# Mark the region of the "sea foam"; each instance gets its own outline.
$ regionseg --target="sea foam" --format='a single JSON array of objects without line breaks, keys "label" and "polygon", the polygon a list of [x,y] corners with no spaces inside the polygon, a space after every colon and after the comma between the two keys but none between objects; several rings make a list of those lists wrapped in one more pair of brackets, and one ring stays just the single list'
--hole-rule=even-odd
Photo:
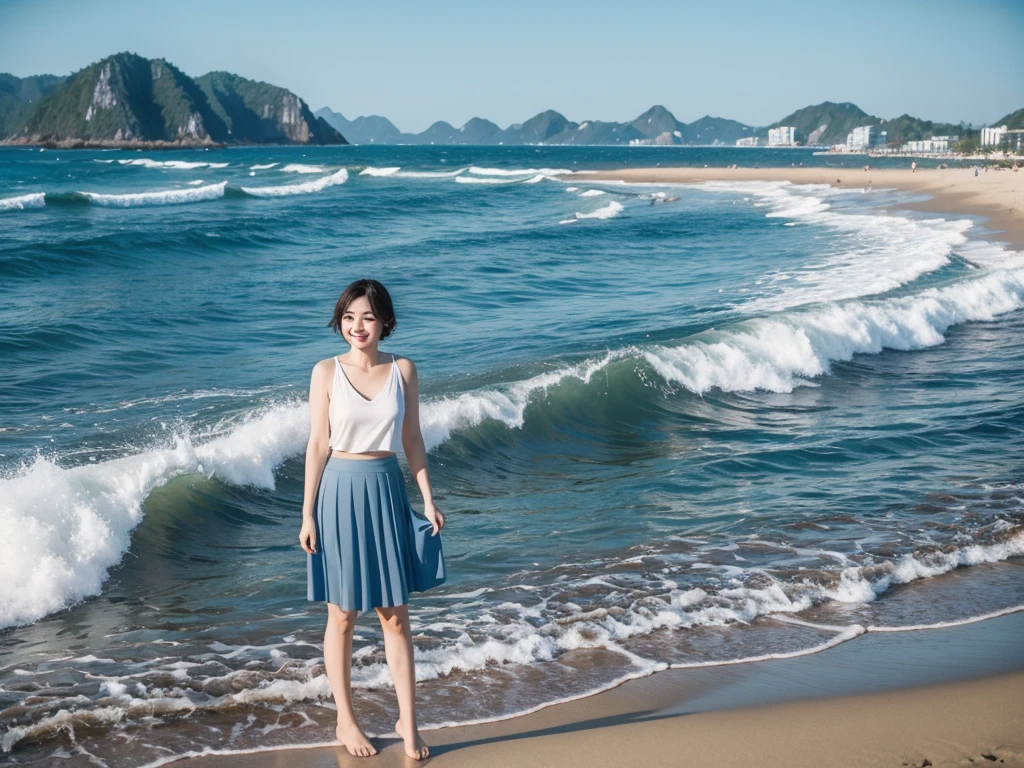
[{"label": "sea foam", "polygon": [[29,194],[6,198],[0,198],[0,212],[9,211],[30,209],[31,208],[41,208],[45,206],[45,193],[31,193]]},{"label": "sea foam", "polygon": [[220,183],[183,190],[168,190],[137,193],[111,194],[88,192],[79,193],[96,205],[108,207],[136,207],[190,203],[218,199],[224,197],[227,182]]},{"label": "sea foam", "polygon": [[315,165],[295,163],[291,164],[288,164],[280,168],[279,172],[303,174],[322,173],[326,172],[327,169],[321,165]]},{"label": "sea foam", "polygon": [[591,212],[576,212],[573,218],[562,220],[558,223],[565,224],[575,223],[581,220],[592,219],[596,219],[601,220],[613,218],[624,210],[624,206],[617,201],[610,201],[608,204]]},{"label": "sea foam", "polygon": [[877,354],[884,349],[907,350],[926,348],[942,343],[948,327],[970,321],[990,320],[1024,306],[1024,270],[996,270],[982,276],[923,291],[914,295],[885,300],[856,300],[745,321],[676,346],[655,345],[641,354],[665,380],[681,384],[696,394],[716,388],[726,391],[754,391],[788,392],[830,372],[832,363],[851,360],[854,354]]},{"label": "sea foam", "polygon": [[330,175],[307,182],[297,184],[261,187],[240,187],[247,194],[259,197],[277,197],[281,196],[312,193],[321,191],[329,187],[345,183],[348,178],[348,172],[344,168]]},{"label": "sea foam", "polygon": [[308,438],[308,425],[304,423],[306,404],[281,405],[253,414],[229,432],[196,446],[188,434],[176,436],[172,447],[151,449],[117,459],[67,468],[41,455],[15,475],[0,479],[0,525],[9,533],[0,540],[0,627],[28,623],[99,592],[108,569],[119,561],[127,549],[131,532],[141,519],[143,502],[151,491],[177,475],[188,473],[216,476],[230,483],[274,488],[274,469],[288,456],[301,451]]}]

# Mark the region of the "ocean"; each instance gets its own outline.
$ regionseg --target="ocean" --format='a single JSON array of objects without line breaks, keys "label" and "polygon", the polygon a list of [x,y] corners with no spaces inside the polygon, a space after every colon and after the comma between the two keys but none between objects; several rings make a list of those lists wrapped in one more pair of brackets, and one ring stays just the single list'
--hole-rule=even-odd
[{"label": "ocean", "polygon": [[[394,298],[399,325],[380,349],[413,358],[419,368],[422,425],[436,502],[445,515],[446,585],[411,598],[420,728],[501,718],[592,693],[658,670],[812,653],[865,632],[949,625],[1024,607],[1024,257],[997,243],[976,217],[915,213],[908,193],[769,182],[637,185],[588,180],[587,170],[655,165],[824,165],[838,161],[802,150],[630,147],[352,147],[263,147],[157,152],[0,149],[0,756],[12,765],[157,766],[182,754],[332,742],[335,713],[321,659],[325,606],[306,601],[306,557],[299,545],[309,375],[315,362],[348,348],[326,325],[339,294],[356,277],[380,279]],[[353,664],[354,709],[368,734],[391,732],[397,712],[377,617],[363,614],[356,631]],[[414,509],[423,510],[402,456]]]}]

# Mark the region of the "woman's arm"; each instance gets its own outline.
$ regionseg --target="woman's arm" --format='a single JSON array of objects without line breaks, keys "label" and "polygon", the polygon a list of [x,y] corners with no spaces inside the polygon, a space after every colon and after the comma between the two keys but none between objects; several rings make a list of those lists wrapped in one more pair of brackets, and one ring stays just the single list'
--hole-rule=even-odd
[{"label": "woman's arm", "polygon": [[427,469],[425,446],[420,427],[419,412],[418,375],[415,364],[405,357],[398,366],[405,376],[405,414],[403,418],[402,437],[403,446],[409,466],[422,495],[424,506],[424,516],[434,524],[433,534],[439,533],[444,524],[444,516],[434,503]]},{"label": "woman's arm", "polygon": [[302,525],[299,536],[300,544],[307,553],[314,554],[317,546],[313,516],[313,508],[322,473],[330,453],[329,441],[330,437],[329,412],[329,387],[331,368],[327,361],[322,361],[314,367],[311,377],[309,392],[310,432],[306,450],[304,496],[302,511]]}]

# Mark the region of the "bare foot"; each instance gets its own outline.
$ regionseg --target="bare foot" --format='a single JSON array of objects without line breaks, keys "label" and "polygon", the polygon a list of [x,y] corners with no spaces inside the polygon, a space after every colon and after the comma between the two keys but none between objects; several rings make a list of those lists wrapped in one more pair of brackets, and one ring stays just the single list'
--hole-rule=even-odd
[{"label": "bare foot", "polygon": [[346,748],[352,756],[371,756],[377,754],[377,750],[370,742],[360,728],[354,723],[344,727],[340,723],[336,727],[336,737]]},{"label": "bare foot", "polygon": [[406,755],[417,760],[425,758],[429,756],[429,749],[426,744],[419,735],[418,730],[414,729],[408,730],[403,722],[400,718],[395,725],[396,732],[404,741]]}]

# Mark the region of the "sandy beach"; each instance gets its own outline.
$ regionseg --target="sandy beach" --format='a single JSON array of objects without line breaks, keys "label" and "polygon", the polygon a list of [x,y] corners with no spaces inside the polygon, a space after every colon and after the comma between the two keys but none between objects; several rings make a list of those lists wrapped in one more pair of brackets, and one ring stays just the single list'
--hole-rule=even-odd
[{"label": "sandy beach", "polygon": [[1002,237],[1017,249],[1024,249],[1024,173],[1007,169],[986,171],[980,168],[977,177],[971,168],[925,169],[865,169],[861,166],[845,168],[796,167],[786,168],[735,168],[651,167],[587,173],[587,179],[639,183],[693,183],[707,181],[785,181],[804,184],[825,184],[850,188],[876,187],[891,188],[928,195],[931,199],[913,203],[912,208],[933,213],[970,214],[989,218],[991,228],[1002,233]]}]

